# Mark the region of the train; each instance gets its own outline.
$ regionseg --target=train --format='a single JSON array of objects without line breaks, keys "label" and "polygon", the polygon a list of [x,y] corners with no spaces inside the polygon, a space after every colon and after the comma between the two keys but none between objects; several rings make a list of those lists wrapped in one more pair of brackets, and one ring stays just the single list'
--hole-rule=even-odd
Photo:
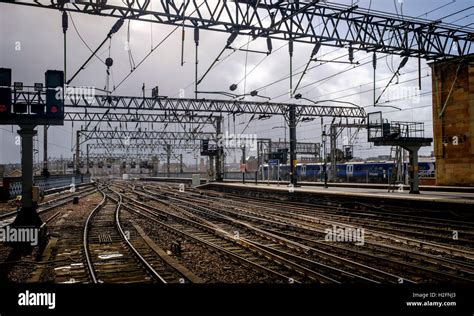
[{"label": "train", "polygon": [[[337,164],[336,182],[353,182],[376,183],[388,183],[394,168],[394,161],[363,161],[361,162],[346,162]],[[323,168],[324,163],[297,163],[296,174],[299,181],[323,181],[324,177]],[[286,164],[279,166],[280,172],[278,177],[278,166],[270,166],[270,178],[268,173],[269,165],[265,163],[261,168],[260,172],[263,173],[263,179],[275,180],[279,179],[284,180],[289,180],[290,166]],[[421,158],[419,162],[419,178],[435,178],[435,163],[434,159],[425,159]],[[408,162],[404,162],[401,172],[405,180],[407,177],[409,165]],[[328,162],[327,167],[327,173],[330,180],[331,166]]]}]

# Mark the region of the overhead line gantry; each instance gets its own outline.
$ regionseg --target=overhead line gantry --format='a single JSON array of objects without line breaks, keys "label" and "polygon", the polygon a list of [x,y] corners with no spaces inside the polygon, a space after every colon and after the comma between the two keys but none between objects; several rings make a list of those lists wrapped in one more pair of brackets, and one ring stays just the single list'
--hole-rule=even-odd
[{"label": "overhead line gantry", "polygon": [[202,5],[197,1],[186,0],[180,1],[155,1],[152,9],[150,0],[126,2],[116,5],[104,1],[88,0],[38,0],[34,1],[20,0],[0,0],[0,2],[100,16],[141,21],[230,33],[280,40],[314,44],[321,43],[326,46],[342,47],[350,45],[353,49],[429,59],[464,56],[472,52],[473,29],[436,21],[397,15],[351,6],[337,4],[319,0],[305,1],[280,1],[274,0],[252,1],[234,0],[236,1],[218,0]]}]

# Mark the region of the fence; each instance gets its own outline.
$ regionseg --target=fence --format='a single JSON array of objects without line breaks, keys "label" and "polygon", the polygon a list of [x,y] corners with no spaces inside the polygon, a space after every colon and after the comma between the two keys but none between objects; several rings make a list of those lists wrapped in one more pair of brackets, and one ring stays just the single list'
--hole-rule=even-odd
[{"label": "fence", "polygon": [[[42,176],[34,177],[34,185],[39,186],[41,190],[47,190],[52,188],[63,187],[73,184],[77,185],[83,183],[90,182],[90,176],[86,175],[54,175],[47,178]],[[22,182],[21,177],[3,177],[3,186],[0,192],[0,200],[7,200],[15,197],[22,194]]]}]

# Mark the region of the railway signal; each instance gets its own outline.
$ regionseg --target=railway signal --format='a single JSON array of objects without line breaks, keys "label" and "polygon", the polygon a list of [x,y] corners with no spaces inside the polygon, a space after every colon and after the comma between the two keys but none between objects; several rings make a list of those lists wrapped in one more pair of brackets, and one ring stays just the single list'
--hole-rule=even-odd
[{"label": "railway signal", "polygon": [[0,118],[6,118],[10,116],[11,110],[12,101],[11,96],[11,69],[4,68],[0,68]]},{"label": "railway signal", "polygon": [[63,87],[64,83],[64,75],[63,71],[52,70],[48,70],[45,74],[46,98],[46,114],[48,117],[57,118],[64,116],[64,96],[65,92]]}]

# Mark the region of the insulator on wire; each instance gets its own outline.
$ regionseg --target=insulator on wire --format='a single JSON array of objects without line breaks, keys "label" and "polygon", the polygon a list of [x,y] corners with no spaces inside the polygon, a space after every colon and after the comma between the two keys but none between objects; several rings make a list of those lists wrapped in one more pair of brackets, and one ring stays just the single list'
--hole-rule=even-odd
[{"label": "insulator on wire", "polygon": [[314,47],[311,54],[311,57],[314,57],[319,51],[321,47],[321,43],[319,41]]},{"label": "insulator on wire", "polygon": [[124,19],[122,18],[116,21],[116,22],[112,27],[108,35],[109,38],[112,34],[113,34],[119,31],[121,27],[122,27],[124,23]]},{"label": "insulator on wire", "polygon": [[62,18],[62,23],[63,33],[67,33],[66,32],[68,28],[68,15],[66,11],[63,11]]},{"label": "insulator on wire", "polygon": [[199,28],[196,27],[194,30],[194,40],[196,45],[200,44],[199,43]]},{"label": "insulator on wire", "polygon": [[409,58],[408,57],[407,55],[401,62],[399,68],[399,69],[403,68],[406,64]]},{"label": "insulator on wire", "polygon": [[268,53],[269,55],[272,51],[273,50],[272,41],[270,37],[267,37],[266,42],[267,40],[267,47]]},{"label": "insulator on wire", "polygon": [[113,64],[113,59],[110,57],[106,58],[106,59],[105,63],[107,67],[111,67]]},{"label": "insulator on wire", "polygon": [[234,33],[233,31],[227,41],[227,46],[230,46],[234,41],[238,35],[238,31],[234,31]]}]

